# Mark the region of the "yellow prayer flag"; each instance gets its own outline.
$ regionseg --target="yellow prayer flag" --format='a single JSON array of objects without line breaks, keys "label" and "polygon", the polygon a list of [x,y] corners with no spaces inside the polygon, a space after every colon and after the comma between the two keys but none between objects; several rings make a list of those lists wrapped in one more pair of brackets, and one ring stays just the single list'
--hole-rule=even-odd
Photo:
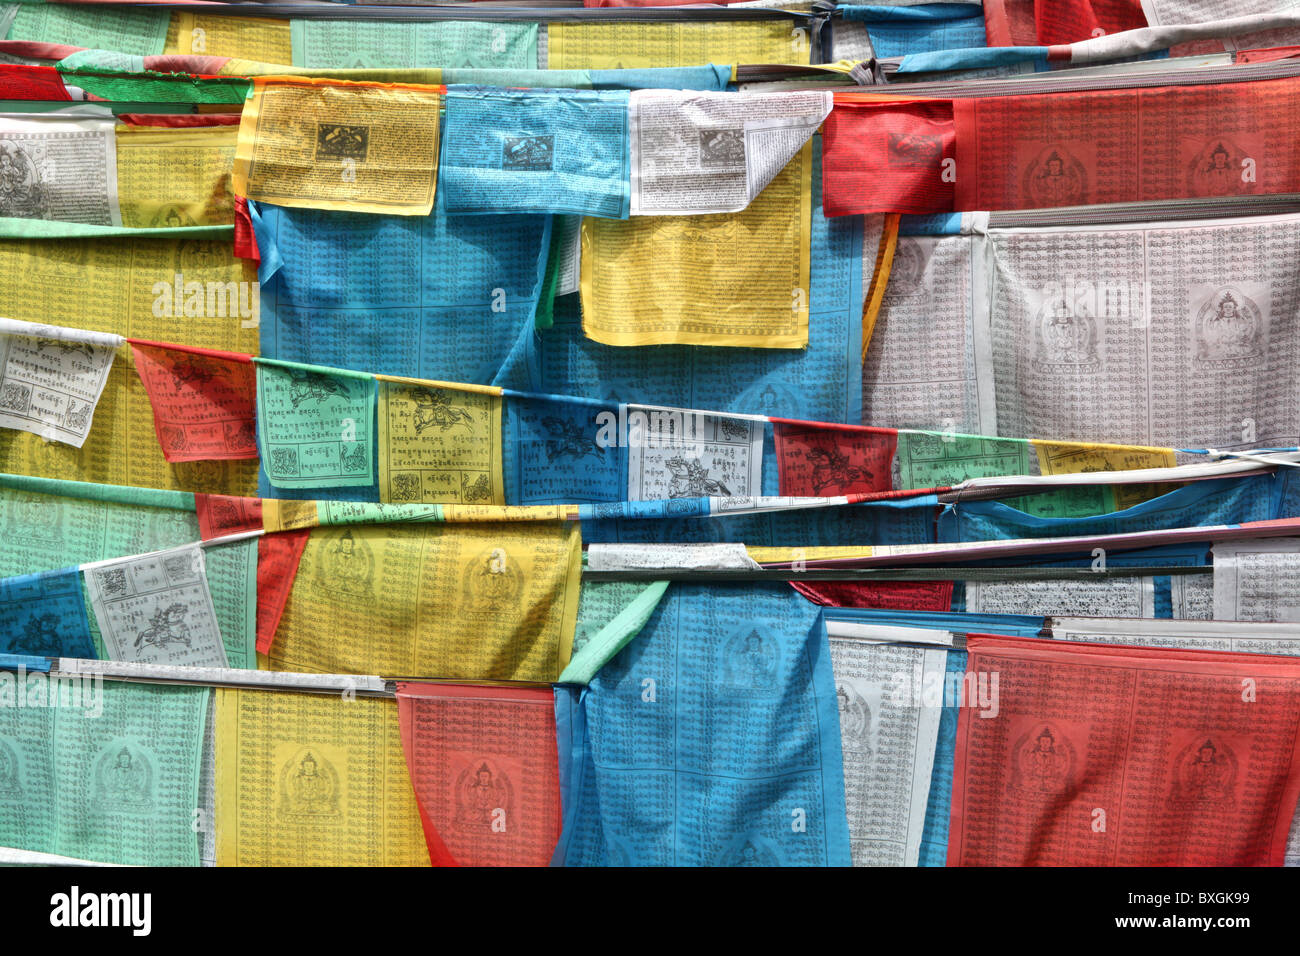
[{"label": "yellow prayer flag", "polygon": [[277,691],[217,689],[215,803],[217,864],[221,866],[427,866],[428,854],[401,743],[397,703],[392,699],[304,694]]},{"label": "yellow prayer flag", "polygon": [[378,441],[380,501],[397,502],[505,504],[502,470],[501,428],[502,406],[501,390],[489,387],[467,388],[448,383],[379,376]]},{"label": "yellow prayer flag", "polygon": [[247,58],[271,62],[291,62],[292,54],[289,20],[257,17],[241,17],[179,12],[172,15],[165,52],[174,53]]},{"label": "yellow prayer flag", "polygon": [[233,195],[230,186],[230,170],[234,157],[238,129],[234,126],[183,128],[178,129],[134,126],[119,124],[116,129],[118,193],[123,225],[137,228],[180,227],[234,222]]},{"label": "yellow prayer flag", "polygon": [[1042,475],[1070,474],[1172,467],[1176,464],[1175,451],[1169,448],[1091,443],[1047,441],[1034,439],[1030,442],[1036,450]]},{"label": "yellow prayer flag", "polygon": [[[1057,442],[1042,440],[1031,440],[1038,457],[1040,472],[1045,475],[1073,474],[1171,467],[1176,465],[1175,450],[1168,448],[1091,443]],[[1177,486],[1168,483],[1129,484],[1112,485],[1109,490],[1115,510],[1123,510],[1170,491]]]},{"label": "yellow prayer flag", "polygon": [[547,27],[547,66],[552,69],[607,69],[696,66],[707,64],[810,64],[809,30],[800,22],[776,18],[769,20],[693,22],[670,22],[550,23]]},{"label": "yellow prayer flag", "polygon": [[288,206],[407,215],[428,215],[432,210],[436,184],[441,96],[438,88],[285,77],[256,79],[242,113],[233,173],[233,188],[238,195]]},{"label": "yellow prayer flag", "polygon": [[263,529],[270,532],[316,527],[319,523],[317,502],[309,500],[275,499],[262,499]]},{"label": "yellow prayer flag", "polygon": [[810,141],[748,206],[738,213],[687,216],[635,217],[629,220],[584,218],[581,231],[581,293],[584,332],[594,341],[616,346],[679,344],[766,348],[806,348],[808,340],[812,148]]},{"label": "yellow prayer flag", "polygon": [[269,656],[272,669],[309,672],[374,674],[444,680],[553,682],[568,663],[575,626],[581,568],[581,542],[577,524],[478,522],[335,526],[314,529],[307,543]]}]

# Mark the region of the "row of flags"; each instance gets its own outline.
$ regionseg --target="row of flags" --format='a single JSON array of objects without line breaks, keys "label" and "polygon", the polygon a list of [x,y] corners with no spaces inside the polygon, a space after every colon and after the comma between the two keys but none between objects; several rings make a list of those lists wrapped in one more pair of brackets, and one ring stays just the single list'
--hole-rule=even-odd
[{"label": "row of flags", "polygon": [[22,3],[0,14],[0,592],[0,859],[137,865],[1270,866],[1300,863],[1299,653],[1300,423],[1294,412],[1296,169],[1286,135],[1300,18],[1282,8],[1217,19],[1184,0],[687,7],[618,1],[571,8],[405,8],[401,19],[340,3],[282,9]]}]

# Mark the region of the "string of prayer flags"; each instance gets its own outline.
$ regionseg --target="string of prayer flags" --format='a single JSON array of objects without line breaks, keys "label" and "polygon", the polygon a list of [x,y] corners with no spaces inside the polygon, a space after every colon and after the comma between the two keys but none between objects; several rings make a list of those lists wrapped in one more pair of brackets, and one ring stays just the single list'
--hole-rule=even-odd
[{"label": "string of prayer flags", "polygon": [[546,689],[464,686],[398,682],[397,699],[403,746],[433,866],[545,866],[550,860],[562,826],[553,691]]},{"label": "string of prayer flags", "polygon": [[437,87],[366,84],[307,78],[255,79],[252,94],[243,109],[231,184],[237,195],[282,205],[427,217],[434,206],[441,98]]},{"label": "string of prayer flags", "polygon": [[[158,342],[181,342],[191,347],[249,353],[256,350],[257,303],[247,284],[256,279],[251,267],[232,256],[230,244],[203,238],[140,238],[120,235],[107,238],[0,240],[0,289],[12,318]],[[256,486],[256,463],[249,461],[168,462],[160,452],[148,394],[133,369],[133,354],[116,356],[94,413],[95,423],[81,448],[43,441],[35,435],[13,435],[0,444],[0,467],[7,472],[158,489],[196,489],[216,493],[252,493]],[[203,296],[189,299],[201,308],[200,315],[187,314],[185,289],[203,289]],[[178,283],[182,299],[176,300]]]},{"label": "string of prayer flags", "polygon": [[6,546],[0,549],[0,577],[23,575],[44,569],[64,567],[184,545],[197,540],[198,530],[193,509],[193,496],[182,492],[101,485],[72,481],[5,475],[0,476],[0,520],[4,529]]}]

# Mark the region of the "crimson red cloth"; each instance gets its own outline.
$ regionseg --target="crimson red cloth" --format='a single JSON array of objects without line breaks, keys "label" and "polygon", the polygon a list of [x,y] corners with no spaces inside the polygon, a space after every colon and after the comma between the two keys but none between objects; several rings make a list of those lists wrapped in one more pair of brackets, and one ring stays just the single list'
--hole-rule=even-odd
[{"label": "crimson red cloth", "polygon": [[1082,644],[1050,640],[969,635],[968,664],[958,722],[947,865],[1228,866],[1281,865],[1300,789],[1300,659],[1259,654]]},{"label": "crimson red cloth", "polygon": [[264,655],[269,654],[276,632],[290,593],[306,543],[310,535],[310,528],[266,533],[258,541],[257,596],[256,631],[258,652]]},{"label": "crimson red cloth", "polygon": [[397,695],[403,747],[433,866],[546,866],[549,862],[561,832],[561,810],[553,691],[549,688],[507,688],[398,682]]},{"label": "crimson red cloth", "polygon": [[953,581],[901,581],[881,582],[859,581],[825,581],[805,582],[791,581],[792,586],[811,601],[822,606],[897,610],[948,611],[952,609]]},{"label": "crimson red cloth", "polygon": [[236,196],[234,207],[234,242],[233,253],[237,257],[260,264],[260,251],[258,247],[246,196]]},{"label": "crimson red cloth", "polygon": [[117,115],[117,120],[127,125],[170,128],[184,128],[238,125],[241,118],[240,113],[194,113],[172,114],[134,113],[122,113]]},{"label": "crimson red cloth", "polygon": [[1139,0],[1035,0],[1034,15],[1037,45],[1067,44],[1109,34],[1143,28],[1148,25]]},{"label": "crimson red cloth", "polygon": [[834,107],[823,126],[823,205],[826,216],[889,212],[920,214],[947,212],[954,208],[954,168],[956,137],[952,104],[950,100],[865,101],[850,94],[836,94]]},{"label": "crimson red cloth", "polygon": [[258,498],[196,493],[195,498],[197,516],[201,538],[205,540],[237,533],[263,529],[262,500]]},{"label": "crimson red cloth", "polygon": [[[250,355],[130,340],[136,368],[152,407],[156,434],[167,462],[253,459],[258,457],[256,438],[256,377]],[[238,321],[238,302],[228,303],[230,321]],[[227,301],[230,297],[229,289],[222,289]],[[200,287],[199,296],[211,294]],[[180,277],[175,284],[183,289]]]},{"label": "crimson red cloth", "polygon": [[954,209],[986,211],[1300,191],[1300,155],[1292,148],[1294,103],[1300,92],[1300,78],[1222,84],[959,99],[953,102],[958,170]]},{"label": "crimson red cloth", "polygon": [[41,66],[0,64],[0,99],[44,101],[70,101],[71,97],[66,89],[62,75],[53,67]]},{"label": "crimson red cloth", "polygon": [[897,444],[897,430],[844,425],[774,420],[775,450],[778,463],[780,495],[822,497],[872,493],[892,490],[891,467]]}]

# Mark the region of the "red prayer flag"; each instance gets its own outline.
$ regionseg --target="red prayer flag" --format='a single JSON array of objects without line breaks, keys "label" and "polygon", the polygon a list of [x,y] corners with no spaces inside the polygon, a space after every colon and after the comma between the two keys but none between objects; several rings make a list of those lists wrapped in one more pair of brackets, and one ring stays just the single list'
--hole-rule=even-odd
[{"label": "red prayer flag", "polygon": [[260,263],[260,254],[246,197],[236,196],[234,206],[234,244],[233,253],[237,257]]},{"label": "red prayer flag", "polygon": [[264,655],[269,654],[310,533],[310,528],[266,533],[258,541],[256,636],[257,651]]},{"label": "red prayer flag", "polygon": [[196,493],[195,500],[200,533],[202,540],[238,533],[263,529],[262,500],[258,498]]},{"label": "red prayer flag", "polygon": [[70,101],[71,97],[66,89],[63,78],[57,69],[51,66],[18,65],[0,64],[0,99],[44,101]]},{"label": "red prayer flag", "polygon": [[1021,47],[1038,45],[1035,6],[1035,0],[984,0],[986,42],[989,47]]},{"label": "red prayer flag", "polygon": [[167,462],[257,458],[256,429],[256,383],[254,367],[250,355],[131,340],[136,369],[149,397],[153,411],[156,434]]},{"label": "red prayer flag", "polygon": [[832,607],[932,611],[946,612],[952,609],[953,581],[896,581],[882,582],[860,581],[820,581],[808,582],[790,581],[793,587],[811,601],[819,605]]},{"label": "red prayer flag", "polygon": [[834,108],[823,124],[823,205],[826,216],[883,212],[926,214],[952,211],[954,199],[953,166],[956,131],[951,100],[862,100],[859,94],[835,94]]},{"label": "red prayer flag", "polygon": [[1300,790],[1300,659],[1256,654],[1069,643],[1047,640],[970,635],[965,697],[958,721],[949,841],[948,865],[1280,866]]},{"label": "red prayer flag", "polygon": [[1143,28],[1148,25],[1139,0],[1043,0],[1035,0],[1034,9],[1037,45],[1067,44],[1114,33]]},{"label": "red prayer flag", "polygon": [[548,865],[562,829],[553,691],[549,689],[464,686],[398,682],[397,691],[402,742],[433,866],[488,865],[541,866]]},{"label": "red prayer flag", "polygon": [[[263,534],[258,540],[256,631],[258,653],[269,654],[311,529],[297,529]],[[261,499],[199,493],[194,496],[201,538],[205,540],[232,534],[264,529]]]},{"label": "red prayer flag", "polygon": [[1234,58],[1237,63],[1249,63],[1272,62],[1285,59],[1289,59],[1300,55],[1300,46],[1283,46],[1263,49],[1237,51]]},{"label": "red prayer flag", "polygon": [[135,113],[121,113],[116,117],[119,122],[134,126],[170,128],[188,128],[239,125],[242,115],[238,112],[231,113],[189,113],[167,114]]},{"label": "red prayer flag", "polygon": [[1291,148],[1293,105],[1300,92],[1300,78],[1222,84],[962,99],[953,101],[957,157],[956,209],[992,211],[1138,201],[1154,201],[1300,191],[1300,156]]},{"label": "red prayer flag", "polygon": [[864,494],[893,490],[891,468],[897,444],[897,430],[811,423],[774,419],[775,449],[779,470],[780,495],[818,497]]}]

